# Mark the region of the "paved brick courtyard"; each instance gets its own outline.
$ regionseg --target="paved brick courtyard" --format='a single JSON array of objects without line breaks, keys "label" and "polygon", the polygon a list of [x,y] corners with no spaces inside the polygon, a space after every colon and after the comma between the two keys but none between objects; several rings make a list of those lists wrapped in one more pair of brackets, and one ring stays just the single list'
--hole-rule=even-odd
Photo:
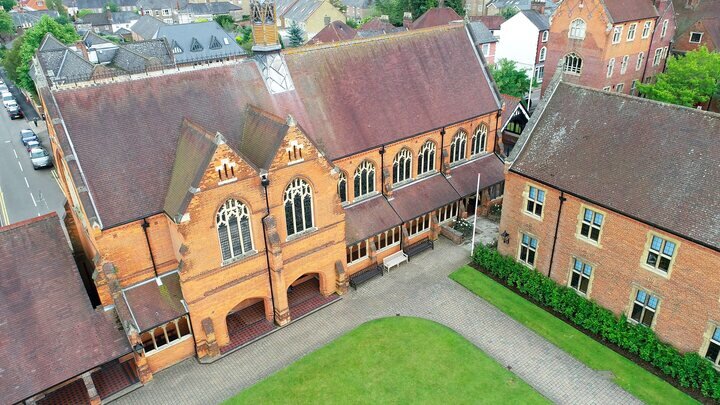
[{"label": "paved brick courtyard", "polygon": [[442,237],[435,245],[435,250],[426,252],[382,277],[377,278],[365,284],[357,291],[352,290],[338,302],[280,330],[212,364],[200,364],[194,359],[189,359],[156,375],[151,383],[119,399],[118,404],[152,403],[157,404],[205,404],[221,402],[307,354],[321,347],[362,323],[377,318],[399,314],[430,319],[454,329],[520,377],[553,402],[565,404],[580,404],[641,403],[602,374],[587,367],[448,278],[451,272],[469,261],[469,245],[455,246]]}]

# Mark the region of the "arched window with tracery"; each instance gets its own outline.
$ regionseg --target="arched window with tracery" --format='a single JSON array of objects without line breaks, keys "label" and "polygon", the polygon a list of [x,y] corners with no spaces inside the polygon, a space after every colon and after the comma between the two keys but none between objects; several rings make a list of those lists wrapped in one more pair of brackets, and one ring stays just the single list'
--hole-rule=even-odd
[{"label": "arched window with tracery", "polygon": [[345,173],[341,171],[338,181],[338,194],[340,198],[341,203],[343,203],[347,201],[347,178]]},{"label": "arched window with tracery", "polygon": [[364,196],[375,191],[375,167],[373,163],[369,161],[363,161],[357,168],[354,175],[354,197],[357,198]]},{"label": "arched window with tracery", "polygon": [[407,149],[402,149],[395,157],[393,164],[393,184],[402,182],[411,178],[411,172],[412,156],[411,152]]},{"label": "arched window with tracery", "polygon": [[574,53],[570,53],[564,56],[563,71],[566,73],[570,73],[579,75],[582,70],[582,58],[578,55]]},{"label": "arched window with tracery", "polygon": [[476,155],[485,152],[487,139],[487,127],[485,124],[481,124],[475,131],[474,136],[473,134],[472,140],[471,155]]},{"label": "arched window with tracery", "polygon": [[229,199],[221,206],[216,215],[216,224],[222,255],[223,261],[228,261],[240,256],[254,249],[253,248],[251,233],[251,227],[249,219],[249,212],[247,206],[235,199]]},{"label": "arched window with tracery", "polygon": [[586,34],[586,23],[581,19],[579,18],[572,21],[570,27],[569,34],[569,38],[574,39],[584,39]]},{"label": "arched window with tracery", "polygon": [[431,141],[427,141],[422,147],[418,156],[418,170],[417,168],[418,176],[435,170],[435,154],[436,148],[435,143]]},{"label": "arched window with tracery", "polygon": [[287,187],[284,194],[285,217],[286,221],[287,235],[290,236],[304,231],[313,227],[312,191],[310,185],[304,180],[297,178],[290,183]]},{"label": "arched window with tracery", "polygon": [[454,137],[450,146],[450,163],[454,163],[466,158],[466,152],[467,136],[464,131],[460,131]]}]

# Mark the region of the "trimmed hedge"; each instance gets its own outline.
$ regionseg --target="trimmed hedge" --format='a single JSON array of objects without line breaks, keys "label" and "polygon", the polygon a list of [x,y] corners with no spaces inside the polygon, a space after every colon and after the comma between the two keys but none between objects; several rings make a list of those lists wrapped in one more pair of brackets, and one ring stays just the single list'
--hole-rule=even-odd
[{"label": "trimmed hedge", "polygon": [[531,269],[509,257],[503,256],[495,250],[485,246],[479,245],[474,252],[473,261],[493,275],[537,302],[563,315],[576,325],[636,355],[654,366],[668,376],[677,381],[680,386],[698,390],[706,397],[720,401],[720,376],[711,363],[695,353],[680,354],[674,347],[660,341],[650,328],[630,323],[624,315],[618,318],[612,312],[589,300],[582,297],[568,287],[559,285],[549,278],[537,271]]}]

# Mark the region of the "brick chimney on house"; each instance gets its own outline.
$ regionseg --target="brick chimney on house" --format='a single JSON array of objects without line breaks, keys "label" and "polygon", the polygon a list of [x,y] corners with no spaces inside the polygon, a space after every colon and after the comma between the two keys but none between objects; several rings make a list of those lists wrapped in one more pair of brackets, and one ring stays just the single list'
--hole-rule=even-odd
[{"label": "brick chimney on house", "polygon": [[84,42],[83,40],[80,40],[75,43],[75,47],[81,52],[84,59],[89,61],[89,53],[87,47]]},{"label": "brick chimney on house", "polygon": [[113,22],[112,12],[111,11],[109,6],[106,7],[105,15],[106,13],[106,18],[111,25]]},{"label": "brick chimney on house", "polygon": [[545,0],[532,0],[531,3],[531,9],[536,11],[537,12],[542,15],[544,14],[546,4]]},{"label": "brick chimney on house", "polygon": [[409,28],[412,23],[412,13],[410,12],[404,12],[403,17],[403,27],[408,28]]}]

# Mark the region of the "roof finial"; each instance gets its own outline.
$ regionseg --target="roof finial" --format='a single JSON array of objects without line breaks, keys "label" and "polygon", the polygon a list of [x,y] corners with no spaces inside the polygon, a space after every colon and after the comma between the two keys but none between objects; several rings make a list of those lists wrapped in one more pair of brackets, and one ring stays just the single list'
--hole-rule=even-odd
[{"label": "roof finial", "polygon": [[297,123],[294,117],[290,114],[288,114],[286,121],[287,126],[291,127],[295,127],[297,124]]}]

